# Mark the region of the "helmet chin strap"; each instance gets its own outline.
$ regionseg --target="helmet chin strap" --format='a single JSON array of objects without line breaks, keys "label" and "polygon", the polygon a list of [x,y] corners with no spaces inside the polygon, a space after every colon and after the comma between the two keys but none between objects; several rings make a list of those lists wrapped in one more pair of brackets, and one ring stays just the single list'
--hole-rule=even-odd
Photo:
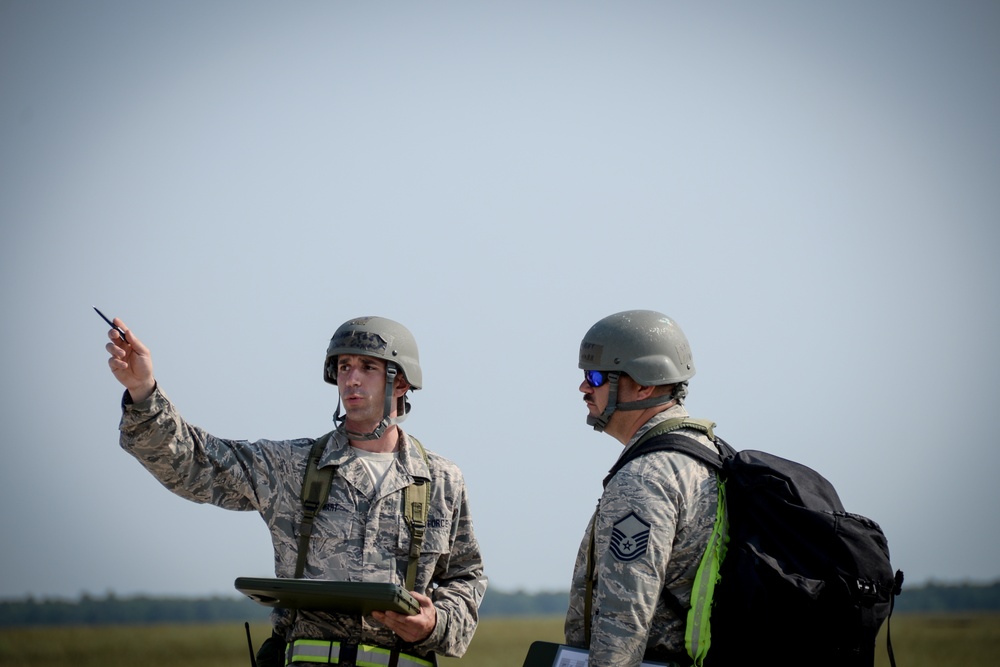
[{"label": "helmet chin strap", "polygon": [[609,377],[609,389],[608,402],[604,411],[596,417],[588,415],[587,421],[596,431],[603,432],[615,410],[629,411],[643,410],[652,407],[665,404],[677,399],[682,402],[683,394],[678,398],[676,389],[670,393],[641,400],[621,403],[617,403],[618,387],[620,372],[610,372]]},{"label": "helmet chin strap", "polygon": [[674,400],[674,396],[667,394],[659,396],[653,397],[644,400],[622,403],[618,404],[617,409],[625,411],[643,410],[647,408],[665,404]]},{"label": "helmet chin strap", "polygon": [[377,440],[382,437],[389,426],[395,425],[403,421],[410,410],[410,406],[404,395],[401,399],[397,417],[391,417],[392,401],[397,370],[395,364],[389,363],[386,367],[386,382],[383,406],[383,417],[374,430],[366,434],[352,431],[346,428],[346,415],[340,416],[341,402],[338,390],[338,402],[333,421],[338,424],[337,429],[343,432],[352,440]]}]

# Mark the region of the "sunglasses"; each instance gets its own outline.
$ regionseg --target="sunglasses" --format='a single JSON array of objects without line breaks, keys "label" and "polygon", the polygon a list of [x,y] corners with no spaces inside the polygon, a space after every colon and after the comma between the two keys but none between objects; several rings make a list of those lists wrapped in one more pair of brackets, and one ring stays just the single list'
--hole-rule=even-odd
[{"label": "sunglasses", "polygon": [[584,370],[585,380],[590,387],[595,388],[601,387],[603,385],[610,379],[611,372],[607,371],[589,370]]}]

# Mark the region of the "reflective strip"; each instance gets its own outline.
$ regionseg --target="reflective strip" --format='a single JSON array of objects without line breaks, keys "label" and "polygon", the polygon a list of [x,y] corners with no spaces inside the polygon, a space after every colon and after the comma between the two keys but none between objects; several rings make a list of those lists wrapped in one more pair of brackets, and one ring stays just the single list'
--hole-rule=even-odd
[{"label": "reflective strip", "polygon": [[719,578],[720,567],[726,553],[728,540],[728,516],[726,510],[726,497],[724,480],[718,479],[718,493],[717,512],[714,527],[696,574],[693,584],[691,603],[686,624],[685,641],[686,648],[696,667],[702,667],[711,645],[711,627],[710,618],[715,587]]},{"label": "reflective strip", "polygon": [[[286,665],[301,663],[339,664],[341,642],[320,640],[300,639],[289,643],[286,653]],[[390,661],[392,650],[372,645],[359,644],[357,648],[357,657],[355,663],[358,667],[387,667]],[[400,652],[397,665],[401,667],[434,667],[432,662],[413,655]]]},{"label": "reflective strip", "polygon": [[340,642],[317,640],[300,639],[290,643],[286,652],[286,664],[291,664],[295,662],[302,662],[328,664],[336,664],[339,660]]},{"label": "reflective strip", "polygon": [[[359,645],[356,663],[357,667],[383,667],[389,664],[390,650],[384,649],[372,646]],[[400,663],[403,663],[401,658]]]}]

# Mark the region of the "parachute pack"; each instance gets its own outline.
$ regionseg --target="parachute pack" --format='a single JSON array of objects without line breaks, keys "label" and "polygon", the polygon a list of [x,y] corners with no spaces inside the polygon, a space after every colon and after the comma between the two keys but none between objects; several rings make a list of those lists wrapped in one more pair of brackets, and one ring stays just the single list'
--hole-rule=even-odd
[{"label": "parachute pack", "polygon": [[[687,611],[686,648],[694,664],[703,667],[743,664],[790,665],[817,667],[870,667],[874,665],[876,636],[891,614],[895,596],[901,592],[903,574],[891,567],[887,539],[876,521],[846,511],[833,485],[817,472],[801,464],[759,451],[736,451],[713,433],[713,422],[680,417],[657,425],[618,459],[606,482],[627,462],[650,451],[671,450],[696,458],[718,471],[720,507],[713,536],[696,576],[691,607]],[[699,441],[675,431],[691,427],[711,436],[722,454],[715,454]],[[891,665],[896,666],[887,627],[887,649]]]}]

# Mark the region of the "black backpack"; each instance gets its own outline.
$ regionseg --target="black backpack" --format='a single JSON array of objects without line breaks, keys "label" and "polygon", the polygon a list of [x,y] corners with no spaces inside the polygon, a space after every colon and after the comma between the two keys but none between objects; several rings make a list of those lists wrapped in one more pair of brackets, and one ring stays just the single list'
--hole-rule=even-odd
[{"label": "black backpack", "polygon": [[[687,454],[719,471],[720,496],[725,498],[729,521],[728,546],[719,568],[719,578],[710,599],[710,646],[702,664],[708,667],[750,664],[822,667],[871,667],[874,663],[876,636],[891,614],[895,596],[901,592],[903,576],[890,565],[887,539],[876,522],[845,510],[831,482],[806,466],[759,451],[736,451],[711,431],[714,424],[702,420],[676,419],[655,426],[622,456],[608,475],[607,482],[626,462],[651,451],[670,450]],[[698,440],[674,431],[680,428],[696,428],[712,437],[722,454],[716,455]],[[893,667],[895,662],[887,627],[887,651]],[[688,624],[696,623],[693,613],[688,615]]]}]

